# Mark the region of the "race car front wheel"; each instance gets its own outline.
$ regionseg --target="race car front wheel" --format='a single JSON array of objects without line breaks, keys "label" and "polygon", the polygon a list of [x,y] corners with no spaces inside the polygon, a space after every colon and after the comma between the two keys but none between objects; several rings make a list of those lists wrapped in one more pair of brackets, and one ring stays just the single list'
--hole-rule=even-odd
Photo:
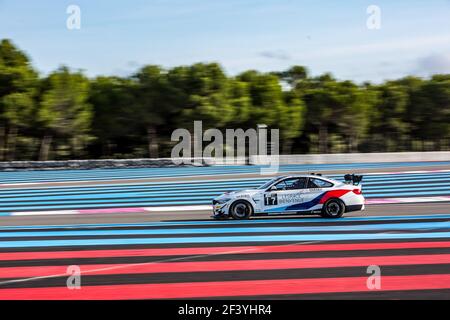
[{"label": "race car front wheel", "polygon": [[253,210],[251,205],[248,202],[244,201],[238,201],[234,203],[233,203],[230,209],[231,216],[235,219],[239,220],[248,219],[252,213]]},{"label": "race car front wheel", "polygon": [[343,214],[345,210],[345,207],[341,200],[335,199],[329,199],[323,206],[321,216],[327,218],[340,218]]}]

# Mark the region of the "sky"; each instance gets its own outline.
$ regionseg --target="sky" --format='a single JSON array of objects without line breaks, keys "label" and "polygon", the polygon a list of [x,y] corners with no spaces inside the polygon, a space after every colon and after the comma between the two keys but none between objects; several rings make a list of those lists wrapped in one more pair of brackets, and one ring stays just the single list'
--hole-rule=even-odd
[{"label": "sky", "polygon": [[[155,64],[167,67],[203,62],[219,62],[230,76],[252,68],[263,72],[284,70],[293,65],[306,65],[313,76],[329,72],[339,79],[349,79],[358,82],[379,82],[408,75],[427,76],[437,73],[450,73],[450,0],[370,0],[328,0],[126,0],[41,0],[37,1],[13,0],[0,0],[0,38],[9,38],[29,55],[34,66],[44,75],[63,65],[82,70],[89,76],[106,75],[128,76],[144,65]],[[67,21],[70,17],[66,10],[71,4],[80,7],[80,29],[67,29]],[[372,18],[373,12],[367,13],[369,5],[376,5],[380,10],[379,29],[368,29],[367,20]]]}]

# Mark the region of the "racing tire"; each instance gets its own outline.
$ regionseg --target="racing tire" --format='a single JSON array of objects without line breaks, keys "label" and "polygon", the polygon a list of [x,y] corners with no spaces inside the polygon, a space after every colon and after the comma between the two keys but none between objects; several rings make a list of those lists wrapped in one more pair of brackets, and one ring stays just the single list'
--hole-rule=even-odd
[{"label": "racing tire", "polygon": [[248,219],[252,214],[253,212],[253,208],[249,202],[240,200],[233,203],[230,208],[230,213],[233,219],[240,220]]},{"label": "racing tire", "polygon": [[325,218],[341,218],[345,211],[345,206],[343,202],[341,200],[337,199],[331,199],[327,201],[326,201],[322,209],[321,216]]}]

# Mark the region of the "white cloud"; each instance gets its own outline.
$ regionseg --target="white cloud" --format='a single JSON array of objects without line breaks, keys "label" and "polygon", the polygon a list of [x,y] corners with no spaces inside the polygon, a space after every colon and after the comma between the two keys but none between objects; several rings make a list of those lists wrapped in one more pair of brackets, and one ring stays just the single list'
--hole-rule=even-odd
[{"label": "white cloud", "polygon": [[277,51],[266,51],[260,52],[260,54],[259,55],[265,58],[279,60],[285,61],[287,60],[291,60],[291,56],[283,51],[279,50]]},{"label": "white cloud", "polygon": [[450,42],[450,35],[439,35],[432,37],[421,37],[406,39],[397,39],[384,42],[368,43],[355,45],[341,46],[331,46],[325,50],[321,49],[316,51],[305,52],[305,56],[323,57],[328,56],[349,56],[361,54],[370,54],[395,52],[397,54],[404,50],[422,49],[437,46],[448,46]]},{"label": "white cloud", "polygon": [[425,75],[439,74],[446,73],[450,73],[450,53],[448,54],[432,54],[419,59],[418,62],[418,67],[416,71],[417,73]]}]

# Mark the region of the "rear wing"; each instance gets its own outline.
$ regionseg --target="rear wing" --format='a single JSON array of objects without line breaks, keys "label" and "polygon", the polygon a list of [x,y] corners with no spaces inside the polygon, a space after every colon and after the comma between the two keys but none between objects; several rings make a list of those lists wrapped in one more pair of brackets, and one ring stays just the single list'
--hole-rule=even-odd
[{"label": "rear wing", "polygon": [[361,175],[350,174],[346,174],[344,177],[345,183],[348,184],[359,185],[363,178],[363,176]]}]

